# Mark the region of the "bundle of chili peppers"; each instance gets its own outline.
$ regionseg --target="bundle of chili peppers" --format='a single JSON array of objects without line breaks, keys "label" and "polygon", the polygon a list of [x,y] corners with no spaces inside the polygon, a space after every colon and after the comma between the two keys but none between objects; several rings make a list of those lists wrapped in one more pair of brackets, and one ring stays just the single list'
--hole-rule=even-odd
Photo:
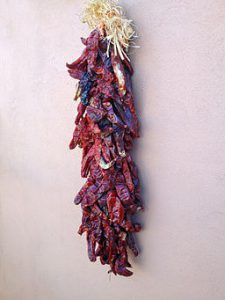
[{"label": "bundle of chili peppers", "polygon": [[127,247],[131,249],[135,256],[139,254],[134,238],[134,233],[140,231],[141,225],[132,221],[132,216],[143,207],[140,196],[140,189],[137,169],[130,154],[133,139],[138,137],[138,123],[133,100],[131,81],[133,70],[128,58],[123,56],[123,60],[116,52],[115,47],[109,47],[109,42],[106,38],[104,25],[93,30],[87,39],[81,38],[85,48],[81,56],[71,64],[67,64],[70,76],[79,80],[74,100],[80,99],[77,115],[75,121],[75,128],[69,149],[74,149],[77,145],[83,149],[81,172],[81,176],[88,179],[75,198],[74,202],[81,205],[83,215],[81,224],[78,233],[82,234],[86,232],[89,259],[94,262],[98,256],[102,264],[108,264],[112,273],[127,276],[134,274],[126,268],[132,267],[128,261]]}]

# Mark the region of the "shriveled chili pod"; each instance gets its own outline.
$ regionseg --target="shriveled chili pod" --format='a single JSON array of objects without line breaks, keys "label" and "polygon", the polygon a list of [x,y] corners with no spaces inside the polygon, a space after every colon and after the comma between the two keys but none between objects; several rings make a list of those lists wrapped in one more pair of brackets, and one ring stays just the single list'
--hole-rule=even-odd
[{"label": "shriveled chili pod", "polygon": [[[138,210],[143,208],[140,196],[140,187],[137,169],[129,152],[132,147],[132,141],[139,136],[138,129],[138,122],[133,99],[131,80],[133,70],[128,55],[129,45],[134,33],[130,20],[126,19],[120,7],[112,0],[91,0],[84,12],[84,19],[92,30],[88,38],[81,40],[85,47],[80,57],[72,63],[67,65],[69,73],[72,77],[78,80],[75,100],[80,100],[77,109],[77,115],[75,119],[75,127],[69,149],[74,149],[78,144],[83,150],[81,166],[81,175],[88,179],[75,198],[74,203],[82,207],[82,222],[77,233],[82,234],[86,232],[88,257],[93,263],[99,257],[101,263],[109,265],[109,272],[127,277],[133,274],[129,269],[131,266],[128,260],[127,248],[130,248],[135,256],[139,255],[135,240],[134,233],[141,230],[141,224],[133,222],[132,217]],[[115,17],[117,22],[112,22]]]}]

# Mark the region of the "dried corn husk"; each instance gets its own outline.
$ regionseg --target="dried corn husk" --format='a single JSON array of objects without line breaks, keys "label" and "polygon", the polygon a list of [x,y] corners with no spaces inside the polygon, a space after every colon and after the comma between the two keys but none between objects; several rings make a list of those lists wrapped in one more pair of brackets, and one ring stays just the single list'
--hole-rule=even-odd
[{"label": "dried corn husk", "polygon": [[113,45],[115,54],[120,56],[123,61],[124,57],[128,58],[127,53],[131,41],[136,37],[135,32],[132,25],[132,21],[126,18],[122,9],[118,4],[118,0],[90,0],[87,5],[84,11],[82,21],[88,24],[91,29],[99,28],[102,33],[103,29],[105,32],[105,37],[108,41],[107,55],[109,55],[109,47]]}]

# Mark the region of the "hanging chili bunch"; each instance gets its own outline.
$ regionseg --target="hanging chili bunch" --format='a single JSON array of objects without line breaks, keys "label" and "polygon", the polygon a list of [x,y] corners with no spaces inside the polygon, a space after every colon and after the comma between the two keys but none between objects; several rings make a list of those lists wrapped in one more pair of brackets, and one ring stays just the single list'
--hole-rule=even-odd
[{"label": "hanging chili bunch", "polygon": [[84,13],[84,20],[93,30],[87,39],[81,39],[85,47],[81,56],[75,61],[67,66],[72,77],[79,80],[74,100],[80,99],[78,106],[78,111],[75,121],[75,128],[69,149],[74,149],[77,145],[83,149],[81,176],[88,179],[75,198],[74,202],[81,205],[83,215],[78,234],[86,233],[89,259],[94,262],[98,256],[102,264],[108,264],[112,273],[130,277],[133,273],[126,268],[132,267],[128,261],[127,247],[131,249],[135,256],[139,254],[134,238],[134,233],[140,231],[141,225],[132,221],[132,216],[143,207],[140,197],[140,190],[137,169],[130,154],[133,139],[138,137],[138,122],[134,105],[131,82],[133,70],[126,52],[134,37],[134,33],[130,20],[126,19],[121,9],[115,1],[105,0],[91,0]]}]

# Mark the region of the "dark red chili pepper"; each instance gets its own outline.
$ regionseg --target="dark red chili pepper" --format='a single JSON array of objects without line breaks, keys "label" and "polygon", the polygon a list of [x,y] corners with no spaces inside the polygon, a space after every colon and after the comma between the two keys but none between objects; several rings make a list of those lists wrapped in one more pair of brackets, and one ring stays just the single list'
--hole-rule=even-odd
[{"label": "dark red chili pepper", "polygon": [[83,150],[81,173],[82,177],[87,177],[87,181],[76,196],[74,202],[81,205],[83,213],[82,220],[78,233],[82,235],[85,231],[87,235],[88,253],[89,259],[94,262],[99,255],[102,264],[108,264],[112,273],[130,277],[132,273],[128,268],[132,266],[128,263],[127,246],[131,249],[136,257],[138,252],[133,233],[140,231],[141,227],[139,223],[133,223],[131,216],[143,207],[140,197],[140,188],[137,169],[129,153],[132,146],[132,140],[138,136],[138,123],[132,95],[131,78],[133,70],[127,59],[122,60],[114,54],[111,46],[108,58],[106,40],[102,39],[99,30],[94,30],[87,39],[82,39],[82,43],[86,46],[80,58],[71,64],[67,64],[71,76],[80,80],[75,98],[81,97],[78,107],[78,113],[75,121],[76,125],[70,145],[70,149],[74,149],[78,144]]}]

